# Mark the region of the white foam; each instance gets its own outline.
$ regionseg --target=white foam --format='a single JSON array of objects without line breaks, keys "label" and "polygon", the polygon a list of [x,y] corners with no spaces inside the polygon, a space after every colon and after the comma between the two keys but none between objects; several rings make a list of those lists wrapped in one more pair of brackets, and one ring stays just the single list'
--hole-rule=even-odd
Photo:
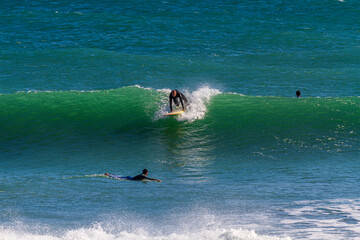
[{"label": "white foam", "polygon": [[[187,90],[183,91],[184,94],[188,100],[189,104],[186,108],[186,112],[176,117],[180,121],[187,121],[191,122],[199,119],[203,119],[207,111],[207,105],[212,97],[222,93],[218,89],[214,89],[207,86],[204,86],[192,92]],[[169,107],[169,102],[167,97],[161,103],[160,109],[155,115],[154,120],[161,119],[164,114],[168,113]],[[165,92],[167,95],[172,91],[169,89],[161,89],[156,91]]]},{"label": "white foam", "polygon": [[[252,227],[245,226],[235,220],[233,217],[224,219],[225,216],[220,216],[209,213],[206,209],[195,207],[180,213],[177,211],[173,213],[169,212],[164,219],[157,219],[152,216],[148,217],[132,213],[130,214],[123,213],[119,215],[111,213],[105,213],[98,215],[100,221],[76,228],[63,228],[56,224],[52,227],[44,223],[31,223],[27,221],[17,221],[12,223],[0,224],[0,240],[39,240],[37,239],[61,240],[140,240],[227,240],[291,240],[291,238],[283,234],[280,235],[270,229],[270,231],[263,230],[263,225],[260,226],[256,224]],[[259,234],[261,228],[265,233]],[[270,235],[266,233],[271,232],[273,233]]]},{"label": "white foam", "polygon": [[179,119],[181,121],[193,121],[199,119],[203,119],[206,113],[207,109],[207,105],[212,97],[221,93],[218,89],[214,89],[207,86],[205,86],[193,92],[187,92],[187,91],[184,93],[187,97],[190,103],[190,104],[186,109],[185,113],[180,116]]},{"label": "white foam", "polygon": [[88,178],[103,177],[107,177],[103,174],[92,174],[88,175],[83,175],[73,176],[67,177],[63,177],[63,179],[67,179],[82,178]]},{"label": "white foam", "polygon": [[83,228],[67,231],[62,234],[57,234],[45,233],[43,234],[35,233],[19,230],[4,227],[0,227],[0,240],[11,240],[15,239],[20,240],[103,240],[140,240],[138,239],[147,240],[215,240],[219,239],[224,240],[291,240],[291,237],[282,237],[263,235],[258,234],[252,230],[248,230],[232,228],[228,229],[222,228],[194,231],[196,232],[182,233],[172,233],[161,235],[155,235],[140,228],[129,232],[125,230],[121,230],[117,232],[107,231],[99,225],[88,228]]},{"label": "white foam", "polygon": [[[348,238],[353,239],[360,239],[360,229],[359,225],[360,219],[360,199],[331,199],[333,200],[311,201],[300,201],[295,203],[300,206],[297,208],[293,208],[284,210],[292,217],[281,221],[282,224],[289,225],[290,232],[297,233],[297,234],[306,233],[308,239],[344,239]],[[302,228],[301,227],[293,228],[290,226],[307,226]]]}]

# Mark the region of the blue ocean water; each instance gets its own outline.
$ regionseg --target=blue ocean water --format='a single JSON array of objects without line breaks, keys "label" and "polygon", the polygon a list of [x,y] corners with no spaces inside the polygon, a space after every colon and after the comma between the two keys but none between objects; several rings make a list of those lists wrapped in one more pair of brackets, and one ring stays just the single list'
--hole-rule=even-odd
[{"label": "blue ocean water", "polygon": [[[262,239],[360,239],[360,96],[360,2],[347,0],[303,1],[187,1],[80,1],[11,1],[3,0],[0,8],[0,239]],[[175,88],[183,92],[191,102],[185,113],[177,117],[162,117],[168,110],[168,94]],[[161,179],[162,183],[115,180],[102,175],[107,172],[123,176],[136,176],[146,167],[150,177]],[[302,92],[301,99],[294,96],[297,89]]]}]

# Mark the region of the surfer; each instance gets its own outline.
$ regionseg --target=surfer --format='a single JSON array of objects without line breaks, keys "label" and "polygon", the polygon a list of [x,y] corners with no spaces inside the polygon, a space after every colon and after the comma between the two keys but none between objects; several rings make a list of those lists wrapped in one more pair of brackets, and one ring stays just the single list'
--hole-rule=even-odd
[{"label": "surfer", "polygon": [[150,180],[154,181],[161,182],[161,180],[156,179],[148,177],[147,178],[148,172],[148,170],[147,169],[143,169],[143,170],[142,174],[140,174],[132,178],[131,180],[139,180],[141,181],[147,179],[145,180]]},{"label": "surfer", "polygon": [[298,89],[296,92],[296,94],[297,98],[301,97],[301,95],[300,97],[301,93]]},{"label": "surfer", "polygon": [[185,111],[184,103],[184,101],[186,105],[188,102],[186,98],[180,91],[176,90],[172,90],[169,96],[170,106],[170,111],[172,111],[172,101],[174,101],[175,105],[178,106],[179,106],[179,99],[182,106],[182,110]]},{"label": "surfer", "polygon": [[147,169],[143,169],[143,170],[142,174],[140,174],[134,177],[126,176],[128,177],[122,177],[107,173],[103,174],[106,176],[109,176],[115,178],[129,180],[141,181],[145,180],[149,180],[153,181],[162,182],[161,180],[148,177],[147,178],[148,172],[148,170]]}]

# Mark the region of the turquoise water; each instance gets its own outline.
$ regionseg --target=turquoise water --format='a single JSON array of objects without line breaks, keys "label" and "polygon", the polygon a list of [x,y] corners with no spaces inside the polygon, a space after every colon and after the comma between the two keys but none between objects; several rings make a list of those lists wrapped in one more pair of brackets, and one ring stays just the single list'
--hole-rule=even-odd
[{"label": "turquoise water", "polygon": [[[360,136],[359,17],[360,4],[355,1],[199,1],[139,1],[126,2],[112,1],[1,1],[0,14],[0,239],[274,239],[359,239],[360,207],[359,165]],[[168,95],[174,87],[183,92],[191,102],[186,112],[179,117],[162,117],[168,110]],[[149,176],[161,179],[162,183],[121,181],[102,176],[106,172],[126,176],[138,175],[144,167],[150,170]],[[295,90],[302,91],[302,98],[295,98]]]}]

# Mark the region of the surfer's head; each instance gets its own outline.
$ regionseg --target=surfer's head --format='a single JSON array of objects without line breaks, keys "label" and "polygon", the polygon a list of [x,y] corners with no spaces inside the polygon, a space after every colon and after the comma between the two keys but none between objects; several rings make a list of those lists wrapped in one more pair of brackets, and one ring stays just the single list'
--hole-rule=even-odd
[{"label": "surfer's head", "polygon": [[301,94],[301,93],[298,89],[296,92],[296,96],[299,98]]},{"label": "surfer's head", "polygon": [[148,170],[147,169],[143,169],[143,174],[146,175],[148,174]]},{"label": "surfer's head", "polygon": [[177,91],[176,90],[172,90],[171,94],[173,98],[174,97],[175,97],[177,93]]}]

